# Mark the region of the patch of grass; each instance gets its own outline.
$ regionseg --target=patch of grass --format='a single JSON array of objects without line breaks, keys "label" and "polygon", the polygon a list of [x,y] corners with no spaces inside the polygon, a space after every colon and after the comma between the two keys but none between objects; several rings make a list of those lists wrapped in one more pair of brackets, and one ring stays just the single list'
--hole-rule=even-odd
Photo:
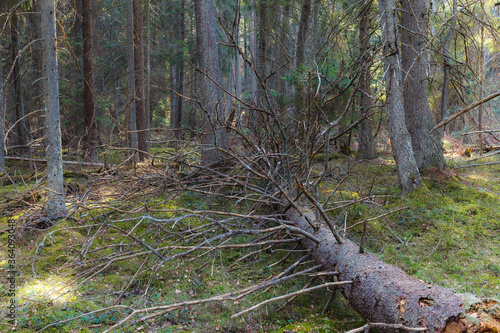
[{"label": "patch of grass", "polygon": [[[370,252],[378,254],[380,258],[389,263],[403,268],[407,273],[427,282],[451,288],[461,293],[468,292],[483,297],[500,298],[500,280],[497,268],[500,262],[500,240],[497,236],[500,229],[500,194],[498,183],[500,173],[497,166],[491,166],[464,170],[458,173],[431,169],[424,174],[422,187],[403,198],[397,196],[374,200],[378,204],[358,203],[338,211],[331,212],[332,216],[348,215],[348,226],[372,217],[403,207],[408,208],[369,223],[366,241]],[[394,172],[388,172],[386,163],[366,164],[355,167],[352,179],[348,179],[338,192],[355,189],[357,193],[368,194],[371,187],[373,193],[393,194],[397,179]],[[348,233],[349,237],[359,243],[362,228],[361,224]],[[337,184],[333,182],[329,185],[324,183],[324,188],[333,187]],[[343,222],[337,225],[343,229]],[[382,175],[378,179],[374,175]]]}]

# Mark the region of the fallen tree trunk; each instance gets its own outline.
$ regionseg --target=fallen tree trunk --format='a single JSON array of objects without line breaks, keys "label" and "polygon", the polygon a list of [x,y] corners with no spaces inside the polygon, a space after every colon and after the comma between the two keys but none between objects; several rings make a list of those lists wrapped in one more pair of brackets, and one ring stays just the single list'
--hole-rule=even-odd
[{"label": "fallen tree trunk", "polygon": [[[370,322],[379,322],[391,324],[402,324],[409,327],[427,327],[429,332],[444,332],[448,333],[469,332],[500,332],[500,307],[498,302],[490,300],[483,302],[476,298],[471,302],[465,299],[466,295],[460,295],[448,289],[430,285],[408,275],[401,269],[383,262],[373,255],[365,253],[359,253],[359,246],[346,238],[342,244],[337,243],[330,230],[322,225],[315,233],[304,216],[305,214],[311,222],[315,220],[315,216],[310,210],[301,207],[301,214],[295,208],[289,208],[286,213],[287,219],[294,223],[296,227],[313,234],[320,242],[319,244],[307,238],[303,238],[302,245],[306,248],[311,249],[313,258],[322,265],[325,270],[339,271],[339,281],[352,280],[352,284],[341,287],[353,308],[366,320]],[[468,312],[474,316],[469,316]]]}]

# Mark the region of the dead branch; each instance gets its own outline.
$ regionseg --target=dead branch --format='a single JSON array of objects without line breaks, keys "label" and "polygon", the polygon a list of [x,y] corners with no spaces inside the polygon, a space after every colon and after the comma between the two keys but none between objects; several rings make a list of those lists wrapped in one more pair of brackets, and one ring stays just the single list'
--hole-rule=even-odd
[{"label": "dead branch", "polygon": [[342,281],[340,282],[333,282],[327,283],[312,287],[300,290],[299,291],[280,296],[269,299],[249,308],[245,310],[235,314],[231,316],[231,318],[235,318],[252,311],[266,304],[283,299],[297,295],[309,292],[315,290],[332,286],[336,286],[345,285],[353,283],[352,281]]},{"label": "dead branch", "polygon": [[500,92],[499,92],[492,94],[483,99],[476,102],[459,111],[453,115],[450,116],[445,119],[435,126],[431,131],[431,132],[435,130],[440,128],[466,112],[471,110],[478,106],[487,102],[499,96],[500,96]]},{"label": "dead branch", "polygon": [[367,323],[367,324],[361,327],[345,332],[346,333],[350,333],[365,332],[371,328],[374,327],[386,328],[402,330],[411,331],[425,331],[428,329],[425,327],[413,327],[415,328],[404,326],[406,325],[398,324],[397,324],[375,323]]}]

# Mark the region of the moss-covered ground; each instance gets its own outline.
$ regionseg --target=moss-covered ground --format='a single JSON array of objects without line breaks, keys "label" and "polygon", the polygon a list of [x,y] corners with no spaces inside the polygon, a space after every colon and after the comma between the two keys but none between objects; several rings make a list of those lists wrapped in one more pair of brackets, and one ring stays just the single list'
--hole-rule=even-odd
[{"label": "moss-covered ground", "polygon": [[[65,172],[71,217],[54,225],[44,225],[36,218],[43,201],[43,167],[35,173],[20,161],[8,163],[8,170],[15,186],[5,176],[1,176],[0,199],[1,215],[0,256],[1,284],[0,332],[9,331],[13,328],[4,319],[9,299],[6,278],[7,264],[7,220],[14,220],[18,227],[15,253],[18,272],[16,280],[17,321],[16,332],[35,332],[52,323],[69,320],[48,328],[44,332],[102,332],[123,318],[128,313],[125,307],[144,308],[209,297],[242,289],[280,273],[304,254],[292,244],[285,244],[253,254],[254,248],[236,248],[217,251],[197,250],[189,258],[167,261],[158,266],[153,255],[132,257],[111,264],[88,275],[93,263],[99,264],[132,247],[130,237],[119,230],[125,230],[144,242],[164,246],[171,245],[168,238],[159,239],[160,229],[150,220],[139,221],[144,215],[168,220],[180,216],[178,212],[132,211],[144,205],[161,210],[184,208],[202,210],[221,203],[209,200],[201,194],[188,192],[173,196],[163,193],[157,179],[144,177],[167,167],[161,164],[131,171],[125,168],[111,172],[96,169],[73,169]],[[458,292],[470,292],[484,298],[500,298],[500,165],[454,168],[468,164],[466,157],[449,158],[449,168],[445,171],[430,169],[424,173],[424,187],[403,198],[399,196],[394,161],[384,156],[370,162],[356,162],[354,157],[330,159],[331,176],[319,185],[318,193],[341,232],[356,242],[360,241],[362,226],[359,222],[395,211],[367,223],[366,244],[368,250],[387,262],[403,268],[406,272],[426,282],[454,289]],[[244,316],[232,319],[231,315],[267,299],[300,289],[311,279],[306,275],[236,301],[227,301],[184,307],[145,321],[135,317],[115,332],[339,332],[359,326],[363,323],[338,293],[326,315],[320,314],[331,293],[322,290],[300,296],[289,303],[282,301],[268,304]],[[178,232],[203,225],[204,221],[196,217],[183,219],[170,230]],[[500,161],[500,157],[491,157],[474,163]],[[238,205],[224,205],[227,210],[238,211]],[[322,171],[323,161],[314,166],[317,172]],[[300,269],[313,266],[314,262],[305,262]],[[242,237],[233,241],[243,243],[250,239]],[[281,261],[289,252],[293,252],[285,261]],[[108,310],[91,313],[104,307]]]}]

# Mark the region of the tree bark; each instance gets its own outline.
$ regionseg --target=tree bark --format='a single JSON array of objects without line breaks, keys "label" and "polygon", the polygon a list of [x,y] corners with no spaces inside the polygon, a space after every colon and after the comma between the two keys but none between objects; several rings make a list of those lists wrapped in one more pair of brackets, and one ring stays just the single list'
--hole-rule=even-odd
[{"label": "tree bark", "polygon": [[135,88],[134,92],[137,134],[139,154],[139,159],[143,160],[147,158],[149,152],[147,120],[147,116],[145,108],[144,79],[144,56],[143,7],[143,0],[133,0],[133,23],[134,55]]},{"label": "tree bark", "polygon": [[[32,28],[34,39],[39,41],[33,44],[32,59],[32,75],[31,94],[33,96],[33,110],[41,110],[43,107],[43,87],[42,80],[38,80],[42,75],[42,55],[41,57],[42,49],[41,42],[40,9],[40,0],[33,0],[31,6],[30,10],[34,13],[28,16]],[[43,122],[44,120],[40,113],[38,114],[32,124],[33,128],[37,128],[32,133],[33,138],[37,139],[43,136]]]},{"label": "tree bark", "polygon": [[19,57],[19,52],[18,23],[17,14],[13,13],[11,17],[11,44],[13,67],[13,80],[14,86],[16,114],[17,127],[18,144],[22,146],[27,146],[29,139],[28,135],[27,122],[25,116],[24,102],[22,82],[21,71],[21,57]]},{"label": "tree bark", "polygon": [[201,86],[200,95],[205,114],[204,121],[202,128],[203,134],[203,141],[202,164],[211,164],[219,162],[223,160],[224,155],[219,149],[227,149],[226,131],[224,127],[224,114],[222,106],[222,94],[220,89],[216,83],[221,84],[221,77],[217,44],[216,26],[215,21],[216,13],[214,0],[194,0],[195,11],[198,58],[201,71]]},{"label": "tree bark", "polygon": [[[448,116],[449,85],[450,78],[451,60],[449,50],[450,44],[453,37],[456,26],[458,9],[458,0],[453,0],[453,5],[452,16],[450,24],[449,30],[443,42],[443,83],[441,101],[441,121],[445,120]],[[441,130],[441,136],[445,132],[445,126]]]},{"label": "tree bark", "polygon": [[4,96],[3,73],[3,57],[2,40],[0,37],[0,172],[5,172],[4,144],[4,115],[5,117],[4,108]]},{"label": "tree bark", "polygon": [[[308,32],[312,4],[312,0],[304,0],[302,7],[298,31],[296,51],[296,60],[295,69],[300,77],[302,77],[301,72],[302,71],[305,59],[305,50]],[[296,107],[299,112],[305,107],[307,96],[307,91],[308,85],[306,84],[299,83],[297,94],[296,103]]]},{"label": "tree bark", "polygon": [[[252,6],[251,12],[250,25],[250,47],[249,47],[255,69],[257,71],[257,45],[256,30],[256,26],[255,22],[257,18],[256,6]],[[249,68],[250,72],[251,104],[257,105],[257,93],[258,79],[253,69]],[[256,117],[256,110],[250,110],[247,119],[247,123],[249,127],[255,127]]]},{"label": "tree bark", "polygon": [[[128,73],[127,80],[128,82],[127,95],[129,103],[128,106],[128,117],[129,121],[128,126],[129,131],[128,135],[129,145],[132,149],[138,149],[138,144],[136,120],[135,101],[135,81],[134,58],[134,40],[133,0],[127,0],[127,63]],[[138,161],[138,155],[134,153],[136,157],[136,161]]]},{"label": "tree bark", "polygon": [[97,131],[96,112],[94,98],[94,74],[93,51],[93,33],[92,0],[82,0],[82,11],[83,25],[82,29],[83,37],[83,64],[85,84],[84,87],[84,102],[85,134],[84,138],[85,144],[85,160],[91,162],[98,162],[97,151]]},{"label": "tree bark", "polygon": [[55,9],[55,0],[43,0],[41,3],[41,24],[43,40],[43,67],[44,77],[46,81],[44,85],[45,95],[45,105],[46,113],[45,117],[46,135],[46,146],[45,153],[47,161],[47,204],[44,210],[47,215],[55,217],[66,216],[65,197],[63,184],[62,151],[60,124],[59,101],[58,71],[57,56],[56,30]]},{"label": "tree bark", "polygon": [[145,111],[146,128],[149,130],[146,132],[147,136],[147,142],[149,143],[151,139],[151,131],[153,120],[153,114],[151,111],[151,36],[150,38],[151,30],[151,15],[150,13],[151,9],[151,5],[150,0],[146,0],[146,24],[145,31],[146,29],[145,38],[145,85],[144,89],[145,107]]},{"label": "tree bark", "polygon": [[[283,5],[280,26],[280,30],[279,39],[280,49],[282,50],[281,55],[279,61],[283,64],[287,62],[289,57],[288,46],[288,37],[290,29],[290,18],[291,6],[289,2]],[[286,65],[281,71],[279,75],[278,92],[286,96],[287,90],[287,82],[282,78],[290,74],[290,65]]]},{"label": "tree bark", "polygon": [[427,93],[427,74],[426,70],[427,50],[426,44],[427,24],[427,0],[402,0],[402,6],[401,23],[403,27],[401,35],[401,55],[404,77],[404,107],[407,127],[411,137],[413,152],[418,168],[422,170],[431,166],[444,167],[445,163],[440,133],[436,131],[429,133],[435,124],[431,116]]},{"label": "tree bark", "polygon": [[[370,53],[370,41],[369,43],[370,33],[369,31],[370,25],[369,19],[371,0],[365,0],[361,6],[360,11],[359,36],[361,71],[359,79],[361,83],[359,88],[360,98],[360,116],[362,117],[366,115],[372,105],[371,92],[371,78],[370,69],[372,61]],[[374,137],[373,138],[372,123],[372,119],[366,118],[359,125],[359,141],[357,156],[357,160],[369,159],[367,160],[375,159],[377,156]]]},{"label": "tree bark", "polygon": [[[234,102],[236,124],[241,124],[241,111],[239,99],[241,98],[242,86],[242,76],[241,69],[242,71],[241,60],[241,56],[238,50],[235,50],[234,59],[234,82],[235,80],[234,95],[236,96],[236,100]],[[240,40],[240,36],[239,29],[236,29],[236,42],[239,48]],[[240,21],[238,17],[238,26]]]},{"label": "tree bark", "polygon": [[[256,53],[255,64],[256,70],[261,80],[264,80],[268,74],[267,69],[266,56],[268,49],[268,20],[267,15],[269,6],[268,1],[270,0],[263,0],[259,2],[258,13],[256,20],[258,23],[256,41]],[[257,105],[265,107],[267,104],[265,100],[266,99],[264,86],[266,85],[266,81],[258,82],[259,80],[257,77],[256,86],[256,101]],[[263,124],[264,118],[261,113],[257,113],[256,116],[255,121]]]},{"label": "tree bark", "polygon": [[[342,244],[337,243],[331,231],[322,225],[316,232],[312,229],[304,216],[317,225],[314,212],[299,206],[301,214],[293,208],[288,209],[286,216],[295,226],[314,235],[320,242],[319,244],[308,238],[302,239],[302,246],[311,251],[311,256],[328,271],[339,271],[338,277],[340,281],[353,281],[353,283],[341,287],[353,308],[367,321],[394,324],[403,324],[409,327],[427,327],[428,332],[476,332],[480,328],[465,318],[465,313],[463,296],[456,294],[452,290],[431,285],[409,276],[401,269],[385,263],[373,255],[366,253],[360,253],[359,246],[345,238]],[[489,317],[490,323],[485,320],[480,325],[490,325],[499,329],[500,325],[500,318]],[[494,303],[489,305],[476,303],[480,306],[494,307]]]},{"label": "tree bark", "polygon": [[400,52],[398,47],[397,32],[396,8],[394,0],[379,0],[380,22],[382,29],[382,36],[385,76],[387,111],[391,144],[396,163],[399,182],[404,196],[419,187],[422,183],[417,165],[414,156],[412,147],[411,138],[406,126],[404,109],[403,104],[402,69],[400,59]]},{"label": "tree bark", "polygon": [[170,123],[170,127],[174,132],[175,139],[181,139],[183,134],[182,128],[183,112],[183,101],[181,97],[176,94],[177,93],[182,95],[184,92],[183,80],[184,82],[184,40],[185,36],[184,7],[185,5],[183,0],[180,4],[178,20],[174,28],[175,31],[177,44],[180,48],[174,50],[174,59],[172,65],[172,99]]}]

